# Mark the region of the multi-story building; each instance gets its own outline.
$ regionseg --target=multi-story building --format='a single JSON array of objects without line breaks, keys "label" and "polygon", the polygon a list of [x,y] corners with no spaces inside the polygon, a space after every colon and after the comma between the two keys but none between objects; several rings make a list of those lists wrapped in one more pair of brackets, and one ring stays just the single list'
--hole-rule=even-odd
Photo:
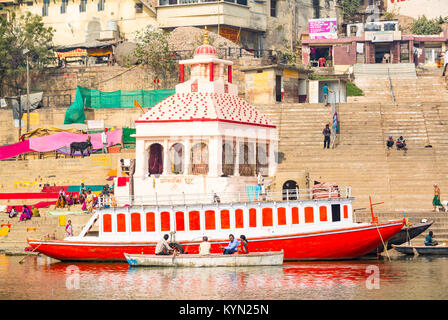
[{"label": "multi-story building", "polygon": [[282,46],[292,48],[297,41],[301,30],[307,28],[308,19],[324,17],[336,17],[336,0],[175,0],[144,0],[140,1],[128,0],[37,0],[33,1],[11,0],[0,0],[0,15],[8,16],[12,11],[21,12],[29,11],[42,16],[45,24],[55,29],[54,44],[59,45],[70,45],[91,40],[103,40],[117,38],[134,39],[136,32],[148,25],[153,25],[168,30],[183,26],[202,27],[207,26],[209,30],[216,32],[248,49],[269,49],[278,48]]}]

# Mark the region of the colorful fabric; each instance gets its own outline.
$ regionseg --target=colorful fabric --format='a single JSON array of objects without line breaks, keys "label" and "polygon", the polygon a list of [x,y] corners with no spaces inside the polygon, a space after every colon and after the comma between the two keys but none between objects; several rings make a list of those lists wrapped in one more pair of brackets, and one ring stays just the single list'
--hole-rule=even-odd
[{"label": "colorful fabric", "polygon": [[[34,207],[39,209],[48,207],[55,204],[57,202],[55,201],[42,201],[32,205],[27,205],[30,207]],[[17,211],[21,211],[23,210],[23,206],[21,205],[15,205],[15,207]],[[10,212],[13,206],[14,205],[11,205],[7,207],[7,212]]]},{"label": "colorful fabric", "polygon": [[36,193],[0,193],[0,199],[7,200],[16,200],[20,199],[24,200],[33,199],[57,199],[59,194],[59,193],[38,192]]},{"label": "colorful fabric", "polygon": [[441,201],[440,203],[440,199],[438,195],[435,195],[432,202],[433,204],[433,206],[442,206]]},{"label": "colorful fabric", "polygon": [[26,141],[16,143],[14,144],[4,146],[0,146],[0,160],[6,159],[19,155],[23,153],[31,152],[34,151],[30,149],[30,145],[29,140],[24,140]]},{"label": "colorful fabric", "polygon": [[[34,151],[43,152],[53,151],[65,147],[70,147],[71,142],[83,142],[87,140],[89,136],[91,137],[92,149],[102,149],[101,134],[77,134],[66,132],[62,132],[53,135],[42,137],[31,138],[29,141],[30,145],[30,149]],[[108,140],[108,146],[116,145],[117,144],[121,144],[122,134],[122,129],[118,129],[107,132]]]}]

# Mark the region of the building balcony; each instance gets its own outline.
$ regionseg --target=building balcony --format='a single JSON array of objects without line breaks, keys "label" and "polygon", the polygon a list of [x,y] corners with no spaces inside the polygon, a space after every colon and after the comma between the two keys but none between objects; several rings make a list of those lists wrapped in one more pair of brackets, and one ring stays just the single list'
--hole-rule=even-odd
[{"label": "building balcony", "polygon": [[267,17],[262,11],[258,12],[248,6],[248,0],[227,0],[223,1],[197,0],[159,0],[159,5],[157,8],[157,21],[162,28],[172,28],[190,26],[219,25],[225,25],[257,31],[266,31],[267,25]]}]

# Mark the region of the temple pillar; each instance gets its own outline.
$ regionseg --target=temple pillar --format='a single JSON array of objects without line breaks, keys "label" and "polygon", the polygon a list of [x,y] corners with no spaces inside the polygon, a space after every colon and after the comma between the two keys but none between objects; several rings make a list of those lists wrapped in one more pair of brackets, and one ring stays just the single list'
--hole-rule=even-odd
[{"label": "temple pillar", "polygon": [[137,139],[136,142],[136,158],[144,159],[141,161],[136,161],[135,173],[133,174],[137,177],[142,177],[148,174],[147,170],[148,171],[147,167],[148,163],[148,152],[145,148],[145,141],[141,139]]},{"label": "temple pillar", "polygon": [[183,174],[186,175],[190,174],[191,156],[191,150],[190,137],[188,137],[184,139],[184,169]]},{"label": "temple pillar", "polygon": [[239,173],[240,155],[240,143],[241,139],[238,137],[236,137],[235,144],[235,151],[234,168],[234,176],[238,176],[240,175]]},{"label": "temple pillar", "polygon": [[169,150],[168,139],[164,139],[163,144],[163,175],[166,175],[171,173],[170,167],[169,154]]},{"label": "temple pillar", "polygon": [[276,145],[276,141],[270,140],[268,146],[268,175],[272,177],[273,176],[274,176],[277,169],[277,164],[275,155]]},{"label": "temple pillar", "polygon": [[232,83],[232,65],[228,65],[228,83]]}]

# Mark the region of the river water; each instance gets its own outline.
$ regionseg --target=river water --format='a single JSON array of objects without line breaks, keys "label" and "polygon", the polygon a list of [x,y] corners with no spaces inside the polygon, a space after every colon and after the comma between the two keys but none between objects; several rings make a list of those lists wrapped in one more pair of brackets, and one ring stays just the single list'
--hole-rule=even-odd
[{"label": "river water", "polygon": [[143,268],[129,267],[127,263],[66,263],[39,256],[28,256],[20,263],[23,257],[0,255],[0,299],[13,300],[62,300],[101,300],[105,299],[162,300],[219,300],[223,299],[254,300],[303,300],[316,299],[361,300],[408,299],[429,300],[448,299],[448,257],[396,256],[392,260],[375,258],[349,261],[325,262],[287,262],[282,266],[261,267],[215,268]]}]

